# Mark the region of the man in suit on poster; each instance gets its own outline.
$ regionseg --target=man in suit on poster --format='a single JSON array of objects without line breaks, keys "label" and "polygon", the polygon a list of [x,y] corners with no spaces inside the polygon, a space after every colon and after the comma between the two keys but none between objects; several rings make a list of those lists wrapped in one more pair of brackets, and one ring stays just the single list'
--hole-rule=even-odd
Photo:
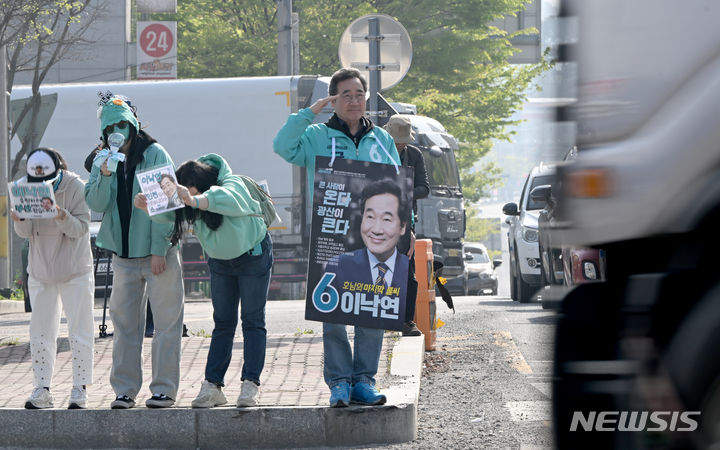
[{"label": "man in suit on poster", "polygon": [[398,185],[388,180],[369,183],[363,190],[361,196],[362,221],[360,229],[363,242],[365,246],[352,252],[336,256],[328,262],[325,272],[337,274],[331,284],[340,292],[347,290],[344,286],[346,282],[380,285],[399,288],[401,298],[405,295],[409,263],[408,256],[397,251],[397,246],[407,227],[408,208]]}]

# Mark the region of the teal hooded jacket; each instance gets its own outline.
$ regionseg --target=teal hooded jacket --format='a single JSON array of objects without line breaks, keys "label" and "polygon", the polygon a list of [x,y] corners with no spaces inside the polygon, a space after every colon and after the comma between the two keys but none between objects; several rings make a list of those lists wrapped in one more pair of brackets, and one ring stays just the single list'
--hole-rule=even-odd
[{"label": "teal hooded jacket", "polygon": [[[122,233],[120,217],[117,204],[118,184],[116,172],[106,177],[102,175],[99,167],[93,165],[89,179],[85,186],[85,200],[91,210],[104,213],[102,223],[96,239],[96,245],[120,255],[122,249]],[[133,206],[131,210],[128,249],[128,258],[135,258],[146,257],[151,255],[166,256],[168,250],[171,246],[170,239],[172,234],[173,226],[168,224],[152,223],[147,215]],[[156,142],[145,148],[142,159],[136,167],[136,173],[168,165],[174,166],[171,158],[162,146]],[[139,184],[133,179],[132,199],[140,190]]]},{"label": "teal hooded jacket", "polygon": [[[338,157],[349,159],[389,164],[394,164],[397,168],[401,165],[399,156],[392,137],[382,128],[374,127],[362,137],[357,147],[351,139],[341,131],[331,128],[324,124],[311,124],[316,115],[309,108],[305,108],[296,113],[290,115],[286,123],[279,131],[273,141],[274,151],[288,162],[307,168],[308,185],[313,187],[316,156]],[[310,188],[311,193],[315,190]]]},{"label": "teal hooded jacket", "polygon": [[[199,158],[198,161],[219,168],[218,185],[212,186],[202,194],[208,201],[208,211],[224,215],[221,225],[215,230],[210,230],[203,220],[199,219],[195,220],[192,231],[207,254],[212,258],[224,260],[233,259],[242,255],[252,249],[262,241],[267,233],[267,228],[263,219],[260,204],[254,200],[240,177],[232,174],[231,169],[225,160],[217,154],[208,154]],[[152,216],[153,221],[164,223],[175,222],[175,210]]]}]

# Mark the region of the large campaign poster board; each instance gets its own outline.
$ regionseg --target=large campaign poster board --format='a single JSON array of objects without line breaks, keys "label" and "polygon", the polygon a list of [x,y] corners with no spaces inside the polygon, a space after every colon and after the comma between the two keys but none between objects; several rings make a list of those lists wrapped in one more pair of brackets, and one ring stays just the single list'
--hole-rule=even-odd
[{"label": "large campaign poster board", "polygon": [[[346,159],[336,159],[330,168],[330,158],[317,156],[314,182],[312,220],[305,319],[391,330],[401,330],[404,322],[409,260],[407,255],[397,250],[402,234],[408,231],[412,203],[413,181],[412,168]],[[385,274],[385,285],[377,284],[377,268],[373,271],[372,262],[386,262],[389,270]],[[362,209],[364,189],[366,194],[381,191],[365,201],[365,215]],[[400,197],[400,202],[396,201],[397,195],[383,190],[396,190]],[[384,260],[389,253],[394,255]]]},{"label": "large campaign poster board", "polygon": [[161,167],[152,169],[135,174],[142,192],[146,196],[147,202],[147,209],[150,216],[181,208],[185,206],[184,202],[180,199],[177,193],[177,182],[173,168],[171,165]]},{"label": "large campaign poster board", "polygon": [[11,209],[22,219],[50,219],[57,217],[57,211],[52,183],[46,182],[38,182],[16,181],[8,183],[8,190],[10,195]]}]

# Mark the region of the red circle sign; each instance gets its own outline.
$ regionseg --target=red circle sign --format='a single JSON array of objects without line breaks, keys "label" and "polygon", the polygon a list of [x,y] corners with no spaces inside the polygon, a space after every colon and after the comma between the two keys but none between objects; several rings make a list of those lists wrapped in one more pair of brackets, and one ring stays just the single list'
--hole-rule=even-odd
[{"label": "red circle sign", "polygon": [[173,47],[174,41],[173,34],[169,28],[162,24],[154,23],[156,24],[151,24],[144,28],[140,37],[140,46],[143,52],[152,57],[158,58],[168,54]]}]

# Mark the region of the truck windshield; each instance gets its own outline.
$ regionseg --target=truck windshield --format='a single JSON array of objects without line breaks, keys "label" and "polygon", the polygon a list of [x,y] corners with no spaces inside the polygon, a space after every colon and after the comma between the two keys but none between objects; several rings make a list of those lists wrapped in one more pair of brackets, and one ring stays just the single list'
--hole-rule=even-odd
[{"label": "truck windshield", "polygon": [[454,150],[458,147],[452,136],[435,133],[421,133],[418,137],[419,146],[423,154],[425,164],[431,188],[449,188],[460,189],[460,182],[459,175],[455,159]]}]

